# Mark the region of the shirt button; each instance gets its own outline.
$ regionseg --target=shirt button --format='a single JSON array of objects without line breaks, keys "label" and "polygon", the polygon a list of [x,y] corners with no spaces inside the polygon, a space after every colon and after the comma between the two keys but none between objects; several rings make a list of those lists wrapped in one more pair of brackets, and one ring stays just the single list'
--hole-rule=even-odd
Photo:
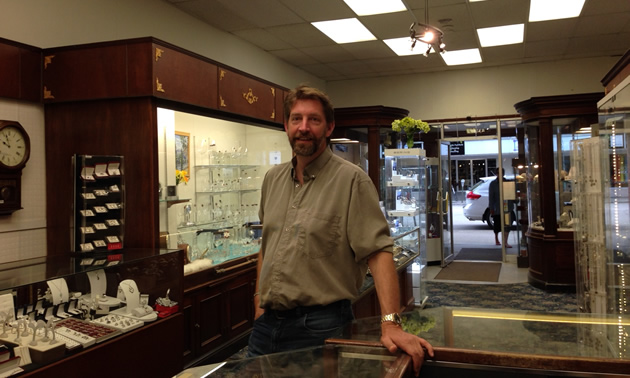
[{"label": "shirt button", "polygon": [[296,184],[296,188],[299,188],[300,186],[300,184]]},{"label": "shirt button", "polygon": [[286,232],[290,232],[288,231],[291,229],[287,228],[285,230]]},{"label": "shirt button", "polygon": [[292,208],[295,209],[298,207],[296,205],[292,205]]}]

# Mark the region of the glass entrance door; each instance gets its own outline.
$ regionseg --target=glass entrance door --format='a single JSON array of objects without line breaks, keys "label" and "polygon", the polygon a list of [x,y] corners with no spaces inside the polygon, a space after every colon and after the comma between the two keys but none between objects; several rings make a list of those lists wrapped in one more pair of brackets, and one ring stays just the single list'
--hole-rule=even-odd
[{"label": "glass entrance door", "polygon": [[451,165],[450,162],[450,142],[440,141],[440,158],[438,174],[439,178],[439,201],[441,233],[442,237],[442,247],[441,266],[444,267],[454,259],[453,237],[452,236],[453,228],[452,213],[453,187],[451,183],[450,174]]}]

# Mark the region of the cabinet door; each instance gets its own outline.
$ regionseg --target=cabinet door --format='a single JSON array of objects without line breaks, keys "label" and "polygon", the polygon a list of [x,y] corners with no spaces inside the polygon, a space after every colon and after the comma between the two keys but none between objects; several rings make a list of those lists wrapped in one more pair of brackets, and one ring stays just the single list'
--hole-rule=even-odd
[{"label": "cabinet door", "polygon": [[226,312],[224,304],[224,295],[219,285],[206,289],[198,295],[198,300],[199,316],[198,320],[199,328],[199,338],[200,354],[204,355],[228,340],[227,329],[222,325],[226,324]]},{"label": "cabinet door", "polygon": [[255,282],[256,276],[254,270],[246,273],[226,284],[225,288],[228,314],[229,328],[229,337],[232,338],[250,330],[253,325],[253,296],[255,288]]},{"label": "cabinet door", "polygon": [[183,333],[184,341],[183,350],[184,362],[184,366],[187,366],[197,355],[196,349],[197,342],[197,333],[200,326],[196,320],[194,303],[195,299],[195,295],[186,296],[185,294],[183,301],[184,327],[184,335]]}]

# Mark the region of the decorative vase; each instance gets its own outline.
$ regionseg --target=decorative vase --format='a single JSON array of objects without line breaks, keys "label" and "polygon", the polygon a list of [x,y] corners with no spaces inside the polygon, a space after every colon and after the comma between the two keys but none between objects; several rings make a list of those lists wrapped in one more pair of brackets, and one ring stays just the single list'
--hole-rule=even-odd
[{"label": "decorative vase", "polygon": [[167,186],[167,200],[176,200],[178,199],[177,186],[175,186],[171,185]]},{"label": "decorative vase", "polygon": [[413,134],[408,134],[407,137],[406,143],[408,148],[410,149],[414,147],[414,143]]}]

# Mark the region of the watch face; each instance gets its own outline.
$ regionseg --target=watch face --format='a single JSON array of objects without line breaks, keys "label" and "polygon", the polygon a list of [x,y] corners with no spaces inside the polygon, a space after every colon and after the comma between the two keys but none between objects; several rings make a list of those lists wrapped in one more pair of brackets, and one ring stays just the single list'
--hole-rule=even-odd
[{"label": "watch face", "polygon": [[28,157],[28,143],[23,130],[13,125],[8,125],[0,129],[0,163],[5,166],[11,168],[16,167],[25,162]]}]

